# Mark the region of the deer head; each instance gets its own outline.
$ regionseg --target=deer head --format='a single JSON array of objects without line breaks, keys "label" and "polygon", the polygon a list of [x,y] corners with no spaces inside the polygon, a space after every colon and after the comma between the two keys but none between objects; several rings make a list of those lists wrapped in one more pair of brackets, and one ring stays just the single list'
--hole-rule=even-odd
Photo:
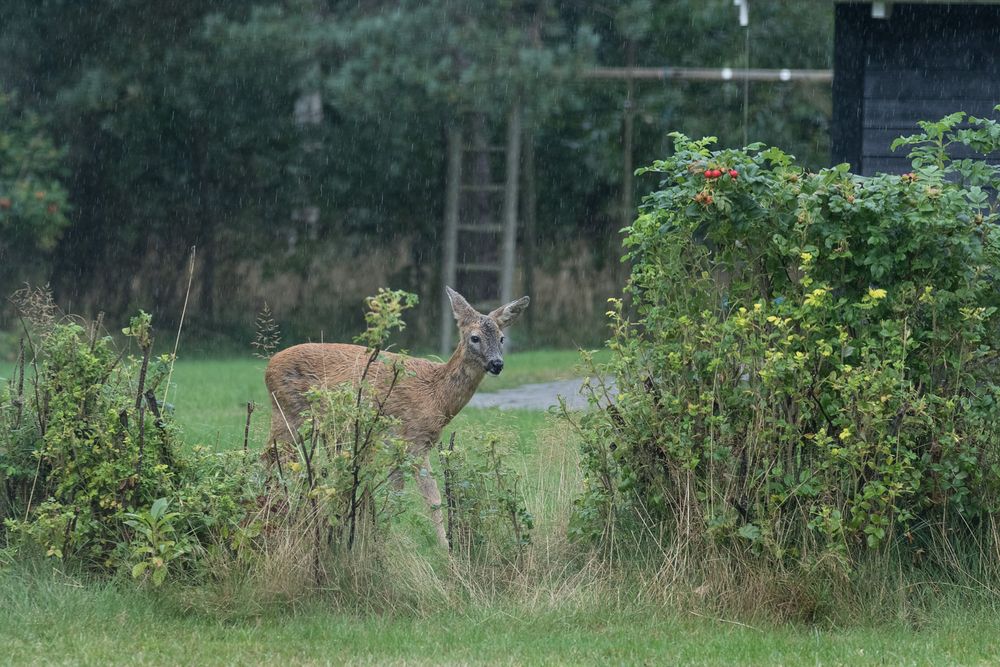
[{"label": "deer head", "polygon": [[485,315],[478,312],[458,293],[449,287],[446,288],[460,333],[458,348],[464,351],[464,363],[473,364],[494,375],[499,375],[503,368],[503,358],[504,330],[513,323],[528,306],[531,299],[526,296],[502,306]]}]

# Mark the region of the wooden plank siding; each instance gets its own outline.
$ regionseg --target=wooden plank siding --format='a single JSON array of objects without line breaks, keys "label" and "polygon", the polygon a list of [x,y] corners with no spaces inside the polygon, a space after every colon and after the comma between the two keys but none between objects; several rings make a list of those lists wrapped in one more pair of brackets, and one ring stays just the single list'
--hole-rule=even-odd
[{"label": "wooden plank siding", "polygon": [[[976,116],[1000,119],[993,107],[1000,102],[1000,5],[929,4],[894,3],[888,19],[873,19],[870,4],[838,4],[835,9],[835,31],[832,142],[833,163],[850,162],[855,171],[867,176],[877,172],[902,173],[911,169],[904,149],[893,153],[889,148],[893,138],[918,132],[917,120],[935,120],[958,110]],[[967,148],[954,147],[953,158],[974,156]],[[1000,155],[990,155],[989,162],[1000,162]]]}]

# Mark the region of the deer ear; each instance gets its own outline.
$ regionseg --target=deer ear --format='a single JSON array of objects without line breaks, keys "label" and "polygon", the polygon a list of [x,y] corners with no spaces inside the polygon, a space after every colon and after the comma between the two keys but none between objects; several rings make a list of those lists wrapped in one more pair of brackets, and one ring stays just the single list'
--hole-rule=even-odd
[{"label": "deer ear", "polygon": [[498,325],[501,329],[505,329],[517,319],[530,303],[530,299],[527,295],[523,297],[500,307],[488,314]]},{"label": "deer ear", "polygon": [[446,286],[447,294],[449,298],[455,319],[460,324],[473,318],[478,314],[472,306],[468,303],[464,297],[450,287]]}]

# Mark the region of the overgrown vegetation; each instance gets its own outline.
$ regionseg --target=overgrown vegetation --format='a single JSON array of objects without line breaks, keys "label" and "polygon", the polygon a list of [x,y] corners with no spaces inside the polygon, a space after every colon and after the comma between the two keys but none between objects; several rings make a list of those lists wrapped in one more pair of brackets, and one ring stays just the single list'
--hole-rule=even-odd
[{"label": "overgrown vegetation", "polygon": [[[169,579],[222,590],[240,589],[255,602],[296,599],[331,586],[349,598],[375,600],[380,589],[372,583],[391,578],[385,555],[393,522],[406,506],[390,475],[409,464],[405,443],[393,434],[397,422],[383,413],[385,398],[363,377],[359,385],[313,389],[308,396],[310,410],[292,451],[260,458],[266,444],[219,453],[185,445],[173,415],[160,409],[170,357],[150,358],[154,332],[149,315],[140,312],[122,332],[127,344],[119,348],[98,322],[87,323],[60,315],[46,290],[24,290],[15,297],[24,324],[25,342],[15,373],[0,393],[0,515],[5,557],[38,555],[59,560],[71,571],[81,570],[104,576],[120,571],[158,587]],[[451,471],[466,499],[484,513],[501,513],[516,505],[516,483],[496,458],[496,465]],[[381,353],[391,332],[403,328],[402,312],[416,301],[411,294],[384,290],[368,301],[367,329],[357,340],[369,348],[368,368],[388,362]],[[506,537],[477,523],[463,528],[470,541],[486,544]],[[505,485],[502,494],[489,495],[490,481],[464,479],[464,474],[490,474]],[[389,391],[405,377],[402,365],[393,365]]]},{"label": "overgrown vegetation", "polygon": [[956,113],[937,122],[921,123],[922,133],[895,142],[912,148],[913,172],[903,175],[855,176],[843,165],[810,174],[782,151],[757,144],[742,150],[711,151],[712,138],[695,141],[676,133],[674,155],[645,169],[665,175],[660,190],[647,197],[636,222],[624,231],[632,273],[628,288],[635,316],[619,300],[611,303],[613,360],[602,368],[617,389],[598,379],[591,381],[593,410],[578,422],[584,445],[585,492],[578,501],[574,534],[593,538],[638,539],[704,561],[714,553],[741,587],[763,573],[810,586],[816,573],[832,573],[836,581],[864,563],[891,572],[894,563],[945,562],[951,572],[987,565],[998,556],[997,513],[1000,508],[1000,377],[997,364],[1000,251],[995,192],[1000,184],[1000,167],[980,160],[950,160],[949,149],[961,144],[983,154],[1000,150],[1000,125]]},{"label": "overgrown vegetation", "polygon": [[[161,412],[157,392],[167,374],[168,358],[150,359],[152,332],[149,314],[140,313],[123,332],[130,344],[120,350],[98,321],[88,324],[69,318],[59,318],[46,291],[25,289],[17,297],[25,327],[25,338],[15,375],[0,392],[0,479],[4,488],[0,512],[6,539],[37,545],[46,555],[89,569],[108,571],[128,567],[137,575],[149,573],[154,582],[162,582],[166,572],[237,529],[243,517],[251,476],[245,457],[238,453],[185,452],[171,418]],[[130,349],[137,348],[141,356],[128,355]]]},{"label": "overgrown vegetation", "polygon": [[482,564],[503,566],[518,559],[530,541],[535,519],[524,504],[522,492],[518,489],[519,477],[506,463],[511,447],[509,439],[495,433],[472,435],[471,446],[462,443],[457,447],[454,431],[447,447],[440,448],[444,482],[444,491],[447,516],[447,535],[452,551],[462,554],[467,560],[475,560]]}]

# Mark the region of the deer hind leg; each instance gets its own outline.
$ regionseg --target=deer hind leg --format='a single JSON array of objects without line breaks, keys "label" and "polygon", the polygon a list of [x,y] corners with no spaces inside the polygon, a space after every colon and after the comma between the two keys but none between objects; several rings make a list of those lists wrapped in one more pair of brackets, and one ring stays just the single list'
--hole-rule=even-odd
[{"label": "deer hind leg", "polygon": [[282,394],[275,392],[271,394],[271,426],[264,454],[265,458],[273,458],[275,454],[285,459],[294,458],[298,437],[298,429],[302,422],[301,413],[307,407],[304,401],[294,395]]},{"label": "deer hind leg", "polygon": [[446,549],[449,545],[447,540],[442,509],[442,501],[438,486],[431,470],[429,454],[425,454],[422,463],[414,468],[416,482],[419,490],[428,504],[432,522],[440,545]]}]

